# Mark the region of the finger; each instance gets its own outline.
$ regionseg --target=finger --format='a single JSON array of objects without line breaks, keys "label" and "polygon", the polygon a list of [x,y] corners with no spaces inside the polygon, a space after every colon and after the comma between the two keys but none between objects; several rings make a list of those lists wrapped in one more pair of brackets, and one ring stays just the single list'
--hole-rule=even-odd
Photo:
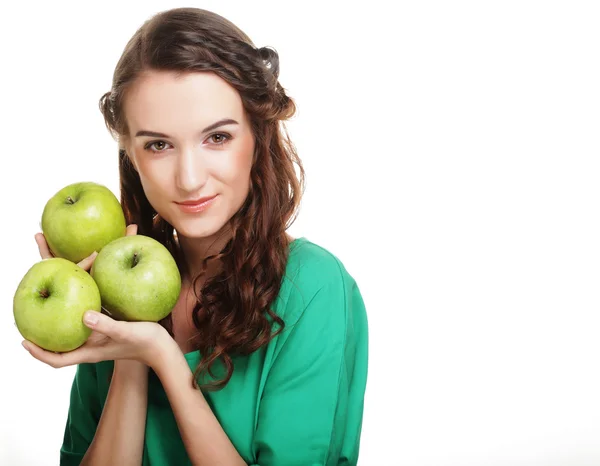
[{"label": "finger", "polygon": [[84,259],[79,262],[78,265],[80,267],[87,271],[89,271],[92,266],[95,259],[98,254],[95,250],[91,255]]},{"label": "finger", "polygon": [[67,364],[63,364],[64,360],[61,354],[45,350],[37,345],[30,341],[24,340],[22,343],[23,347],[36,359],[49,365],[55,368],[62,367]]},{"label": "finger", "polygon": [[126,231],[126,236],[129,236],[136,235],[138,229],[137,224],[131,224],[127,226]]},{"label": "finger", "polygon": [[39,251],[42,258],[43,259],[53,258],[54,256],[51,252],[46,241],[44,236],[43,233],[37,233],[35,236],[35,240],[38,246]]},{"label": "finger", "polygon": [[[91,255],[79,262],[78,265],[85,270],[88,271],[90,270],[96,257],[99,254],[95,250]],[[135,235],[137,234],[137,224],[132,224],[126,227],[126,236]]]},{"label": "finger", "polygon": [[118,342],[124,333],[123,326],[124,322],[118,322],[96,311],[87,311],[84,317],[84,323],[94,330],[84,345],[74,350],[61,353],[54,352],[46,350],[36,345],[30,341],[24,340],[22,344],[30,353],[34,358],[49,365],[54,368],[59,368],[82,363],[95,363],[101,361],[114,359],[118,350]]},{"label": "finger", "polygon": [[77,364],[95,362],[110,359],[106,354],[109,348],[98,347],[92,348],[86,346],[87,343],[76,349],[68,352],[60,353],[45,350],[30,341],[25,340],[22,344],[34,358],[54,368],[59,368]]},{"label": "finger", "polygon": [[100,312],[94,311],[88,311],[84,314],[83,321],[86,326],[101,334],[106,336],[118,342],[124,339],[127,335],[127,322],[115,320],[108,316]]}]

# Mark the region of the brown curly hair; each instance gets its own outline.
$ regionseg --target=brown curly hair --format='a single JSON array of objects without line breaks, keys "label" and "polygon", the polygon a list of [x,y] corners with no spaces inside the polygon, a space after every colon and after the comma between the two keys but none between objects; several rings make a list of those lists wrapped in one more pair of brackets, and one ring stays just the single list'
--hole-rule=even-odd
[{"label": "brown curly hair", "polygon": [[[232,356],[249,354],[266,344],[283,329],[284,322],[270,309],[279,291],[286,267],[288,252],[287,228],[295,221],[304,189],[304,169],[283,122],[295,115],[296,105],[279,83],[279,60],[277,52],[271,48],[256,48],[246,34],[222,16],[206,10],[195,8],[176,8],[158,13],[144,22],[128,42],[114,72],[111,90],[102,96],[99,103],[107,128],[116,140],[129,133],[122,106],[127,90],[141,73],[147,70],[174,71],[178,74],[190,72],[214,72],[238,91],[250,120],[255,142],[249,194],[243,205],[230,221],[232,237],[221,251],[204,259],[201,273],[192,280],[196,301],[193,311],[193,321],[197,331],[195,344],[202,357],[193,377],[193,386],[211,390],[223,388],[234,373]],[[175,238],[173,226],[160,217],[150,204],[143,190],[139,176],[122,146],[119,150],[119,163],[121,202],[128,224],[138,224],[138,233],[155,238],[169,249],[181,267],[185,267],[182,255]],[[210,261],[219,261],[219,273],[213,277],[207,277],[201,290],[197,290],[197,280],[204,276]],[[220,378],[214,376],[217,361],[223,364],[225,375]],[[170,316],[161,322],[173,337]],[[203,375],[208,375],[214,380],[199,385],[197,380]]]}]

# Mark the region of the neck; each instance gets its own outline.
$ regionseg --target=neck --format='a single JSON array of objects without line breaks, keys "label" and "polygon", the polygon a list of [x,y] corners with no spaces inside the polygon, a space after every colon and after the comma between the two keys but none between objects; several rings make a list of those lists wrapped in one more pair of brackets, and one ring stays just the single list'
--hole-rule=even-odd
[{"label": "neck", "polygon": [[[225,227],[224,229],[209,237],[199,238],[188,238],[179,234],[177,235],[177,239],[183,254],[187,270],[187,273],[182,277],[184,282],[188,284],[200,273],[203,261],[207,256],[218,254],[225,246],[232,236],[231,231],[229,227]],[[217,274],[220,270],[220,263],[210,263],[201,282]],[[288,245],[296,239],[286,232],[286,237]]]},{"label": "neck", "polygon": [[[188,238],[179,234],[178,233],[177,237],[185,262],[187,271],[183,278],[184,281],[189,282],[200,273],[202,267],[202,263],[206,257],[218,254],[224,247],[231,238],[232,234],[229,228],[226,228],[209,237],[197,238]],[[217,274],[220,268],[220,264],[216,263],[209,263],[204,276],[204,280]]]}]

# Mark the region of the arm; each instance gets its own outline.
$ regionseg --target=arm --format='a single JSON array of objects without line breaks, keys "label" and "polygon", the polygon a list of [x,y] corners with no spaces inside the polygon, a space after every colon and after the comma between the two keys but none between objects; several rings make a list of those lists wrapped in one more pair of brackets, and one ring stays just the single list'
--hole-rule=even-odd
[{"label": "arm", "polygon": [[119,459],[119,465],[141,465],[142,459],[145,424],[147,392],[147,366],[135,361],[115,361],[114,372],[106,401],[103,410],[97,397],[97,381],[93,364],[79,364],[71,392],[71,399],[67,424],[65,430],[64,439],[60,454],[60,466],[81,465],[116,464],[115,459]]},{"label": "arm", "polygon": [[160,359],[154,369],[160,379],[168,398],[189,458],[194,466],[217,466],[221,465],[232,466],[241,465],[246,466],[245,462],[238,453],[219,423],[206,401],[202,392],[192,387],[192,379],[193,375],[184,356],[174,340],[166,340],[165,344],[169,345],[165,352],[166,357]]},{"label": "arm", "polygon": [[[257,428],[254,440],[257,462],[255,466],[307,466],[357,465],[367,371],[368,345],[366,311],[359,290],[350,276],[340,272],[335,263],[335,269],[325,277],[326,283],[317,279],[319,289],[313,293],[300,318],[284,330],[281,348],[272,367],[261,399]],[[171,348],[163,348],[162,354],[154,368],[161,381],[170,402],[186,450],[193,465],[245,465],[208,405],[201,391],[193,388],[191,384],[193,374],[178,346],[171,343]]]},{"label": "arm", "polygon": [[299,291],[292,294],[286,307],[286,326],[283,333],[261,397],[254,443],[256,465],[265,466],[313,466],[356,465],[358,460],[368,360],[368,327],[365,306],[358,288],[351,276],[336,263],[326,262],[318,270],[312,268],[297,276],[295,282]]},{"label": "arm", "polygon": [[93,440],[82,461],[81,466],[113,465],[117,463],[126,466],[137,466],[142,464],[147,408],[148,367],[140,362],[128,360],[119,360],[114,363],[114,370],[105,405]]}]

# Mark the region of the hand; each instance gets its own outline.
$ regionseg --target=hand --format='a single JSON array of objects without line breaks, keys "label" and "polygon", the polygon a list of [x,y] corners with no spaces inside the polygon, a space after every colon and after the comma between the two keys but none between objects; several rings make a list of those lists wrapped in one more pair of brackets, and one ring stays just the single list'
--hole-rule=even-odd
[{"label": "hand", "polygon": [[118,321],[97,311],[88,311],[84,316],[84,324],[94,330],[85,344],[74,350],[62,354],[44,350],[30,341],[24,341],[23,345],[33,357],[55,368],[63,367],[83,363],[94,363],[107,360],[119,360],[126,359],[139,361],[153,368],[160,361],[164,351],[177,345],[164,328],[156,322],[134,322]]},{"label": "hand", "polygon": [[[162,334],[166,332],[161,325],[149,322],[124,322],[116,321],[98,312],[90,311],[91,315],[98,318],[98,324],[87,323],[84,319],[85,324],[94,330],[85,344],[75,350],[65,353],[56,353],[45,350],[27,340],[23,341],[23,346],[37,359],[56,368],[86,362],[98,362],[104,360],[134,359],[152,366],[150,356],[154,352],[152,348]],[[38,232],[35,237],[42,259],[55,257],[50,250],[43,234]],[[89,271],[97,255],[96,252],[77,264],[85,270]],[[137,225],[133,224],[127,227],[126,236],[135,235],[137,231]]]}]

